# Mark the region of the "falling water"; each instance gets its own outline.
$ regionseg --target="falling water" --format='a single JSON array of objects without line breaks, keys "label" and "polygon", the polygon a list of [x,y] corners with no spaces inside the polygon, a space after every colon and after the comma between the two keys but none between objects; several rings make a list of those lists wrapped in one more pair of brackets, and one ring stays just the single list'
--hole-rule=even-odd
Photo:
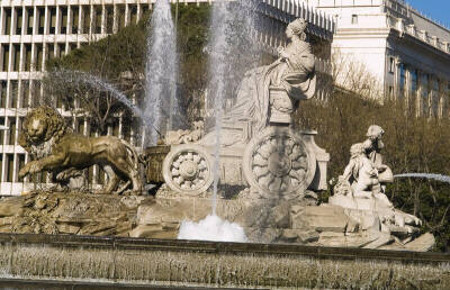
[{"label": "falling water", "polygon": [[[183,221],[180,227],[178,239],[188,239],[243,242],[247,241],[244,229],[237,224],[223,220],[216,215],[217,196],[220,168],[220,155],[222,128],[222,119],[224,112],[225,100],[230,99],[246,70],[256,65],[260,57],[259,46],[253,38],[256,25],[256,13],[255,5],[259,1],[249,0],[241,0],[237,1],[214,1],[211,18],[209,43],[207,49],[210,55],[208,94],[208,104],[212,104],[213,108],[207,108],[207,115],[211,116],[214,120],[215,147],[214,152],[215,159],[213,171],[214,175],[212,206],[212,214],[197,223],[189,221]],[[214,112],[212,116],[209,113],[210,109]]]},{"label": "falling water", "polygon": [[419,173],[407,173],[403,174],[399,174],[394,176],[396,178],[423,178],[436,180],[441,182],[450,183],[450,176],[443,175],[439,174]]},{"label": "falling water", "polygon": [[154,127],[147,131],[149,135],[147,142],[148,145],[156,145],[158,138],[157,132],[164,132],[178,126],[176,117],[180,119],[179,107],[176,96],[176,88],[178,73],[178,58],[176,44],[176,33],[171,13],[170,0],[158,0],[155,4],[148,35],[147,44],[146,80],[145,99],[145,107],[144,111],[146,118],[149,118]]},{"label": "falling water", "polygon": [[157,127],[156,129],[154,126],[151,119],[138,107],[122,92],[112,84],[106,81],[99,77],[85,72],[72,70],[67,70],[63,69],[51,72],[51,77],[57,82],[71,86],[78,86],[83,84],[88,85],[93,88],[99,91],[107,92],[113,98],[120,102],[133,112],[135,115],[141,119],[145,128],[152,128],[157,134],[161,134]]},{"label": "falling water", "polygon": [[[225,100],[229,98],[244,74],[244,69],[248,69],[255,65],[255,59],[259,59],[260,55],[255,48],[257,47],[256,42],[252,37],[255,35],[254,31],[256,27],[256,13],[255,4],[258,1],[248,0],[241,0],[236,2],[222,1],[218,1],[214,2],[212,10],[210,29],[210,37],[207,50],[210,52],[210,63],[209,70],[210,78],[208,86],[208,104],[213,104],[213,117],[215,123],[214,127],[216,140],[214,154],[215,158],[214,167],[213,200],[213,216],[216,211],[216,203],[220,169],[220,153],[222,129],[222,120],[224,109]],[[207,112],[211,108],[206,108]]]}]

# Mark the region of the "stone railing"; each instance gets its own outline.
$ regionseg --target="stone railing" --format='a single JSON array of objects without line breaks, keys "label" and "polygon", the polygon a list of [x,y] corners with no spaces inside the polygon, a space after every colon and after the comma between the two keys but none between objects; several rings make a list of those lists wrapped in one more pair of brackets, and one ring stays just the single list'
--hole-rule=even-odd
[{"label": "stone railing", "polygon": [[[304,1],[294,0],[262,0],[267,6],[272,7],[279,11],[281,13],[277,16],[280,16],[282,21],[284,16],[284,22],[290,22],[292,19],[292,17],[297,18],[303,18],[306,20],[314,27],[325,31],[326,33],[333,34],[335,30],[335,24],[334,19],[330,16],[325,14],[323,11],[317,10]],[[317,31],[309,31],[312,33],[317,33]]]},{"label": "stone railing", "polygon": [[413,24],[405,25],[405,20],[402,18],[396,18],[392,16],[388,16],[388,23],[389,27],[394,29],[398,31],[402,34],[407,34],[415,38],[436,48],[446,53],[450,53],[450,46],[449,42],[440,39],[436,36],[430,35],[428,31],[419,29]]}]

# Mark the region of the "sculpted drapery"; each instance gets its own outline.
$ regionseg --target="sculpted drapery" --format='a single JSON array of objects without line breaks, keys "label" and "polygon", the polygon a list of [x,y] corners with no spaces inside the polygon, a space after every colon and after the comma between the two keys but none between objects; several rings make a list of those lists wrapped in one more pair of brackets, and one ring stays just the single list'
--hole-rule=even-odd
[{"label": "sculpted drapery", "polygon": [[256,68],[247,72],[238,88],[236,98],[236,103],[225,115],[224,119],[228,121],[251,121],[253,126],[254,130],[260,130],[267,126],[269,110],[269,89],[272,87],[283,88],[293,100],[309,99],[314,96],[316,89],[315,59],[312,53],[310,44],[305,41],[306,36],[305,31],[307,23],[302,19],[297,19],[288,25],[286,32],[287,37],[291,40],[287,46],[278,48],[279,57],[275,62],[270,65]]}]

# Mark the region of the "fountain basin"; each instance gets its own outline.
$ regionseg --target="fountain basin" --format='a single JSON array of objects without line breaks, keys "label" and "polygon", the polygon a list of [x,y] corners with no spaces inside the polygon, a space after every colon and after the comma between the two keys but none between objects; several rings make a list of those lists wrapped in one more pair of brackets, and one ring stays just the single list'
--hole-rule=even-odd
[{"label": "fountain basin", "polygon": [[438,253],[419,253],[341,248],[315,247],[293,245],[245,244],[168,240],[59,235],[0,234],[0,277],[4,279],[16,279],[37,281],[46,280],[91,283],[121,283],[154,286],[255,288],[253,287],[288,288],[296,287],[315,288],[365,288],[390,287],[400,289],[410,288],[412,284],[420,288],[448,289],[450,285],[450,255]]}]

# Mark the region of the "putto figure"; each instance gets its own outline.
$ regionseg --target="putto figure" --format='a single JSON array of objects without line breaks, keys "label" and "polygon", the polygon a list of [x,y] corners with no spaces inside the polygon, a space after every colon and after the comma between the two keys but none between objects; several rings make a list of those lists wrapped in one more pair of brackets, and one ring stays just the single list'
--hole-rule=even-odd
[{"label": "putto figure", "polygon": [[[255,132],[265,128],[268,124],[271,116],[275,111],[281,114],[285,113],[290,114],[296,107],[299,100],[312,98],[315,94],[316,90],[315,58],[312,52],[311,46],[306,40],[306,32],[307,22],[303,19],[296,19],[287,26],[286,35],[289,41],[287,47],[278,47],[279,58],[271,65],[256,68],[247,72],[238,89],[236,99],[236,103],[225,116],[225,120],[233,121],[251,121]],[[285,97],[287,92],[288,97]]]},{"label": "putto figure", "polygon": [[118,192],[124,191],[131,183],[133,192],[141,194],[143,185],[138,171],[139,161],[138,154],[132,146],[123,140],[112,136],[105,136],[93,138],[74,134],[66,125],[63,117],[54,109],[46,106],[42,106],[32,110],[27,115],[23,124],[23,130],[18,143],[26,149],[35,160],[27,163],[19,172],[19,177],[22,178],[30,174],[46,171],[53,173],[55,181],[61,184],[67,183],[70,178],[76,176],[82,170],[96,164],[101,166],[108,176],[108,181],[102,193],[112,193],[117,189],[121,179],[127,180],[126,184],[120,188]]},{"label": "putto figure", "polygon": [[[351,186],[351,191],[355,197],[364,197],[368,198],[375,197],[382,200],[388,207],[392,206],[385,195],[385,184],[393,181],[393,176],[392,171],[388,166],[383,163],[383,158],[380,152],[384,145],[381,139],[384,134],[384,130],[379,125],[371,125],[366,135],[368,138],[363,142],[352,145],[350,152],[351,157],[349,163],[346,167],[337,187],[339,191],[347,186]],[[344,190],[343,192],[348,192],[348,190]]]}]

